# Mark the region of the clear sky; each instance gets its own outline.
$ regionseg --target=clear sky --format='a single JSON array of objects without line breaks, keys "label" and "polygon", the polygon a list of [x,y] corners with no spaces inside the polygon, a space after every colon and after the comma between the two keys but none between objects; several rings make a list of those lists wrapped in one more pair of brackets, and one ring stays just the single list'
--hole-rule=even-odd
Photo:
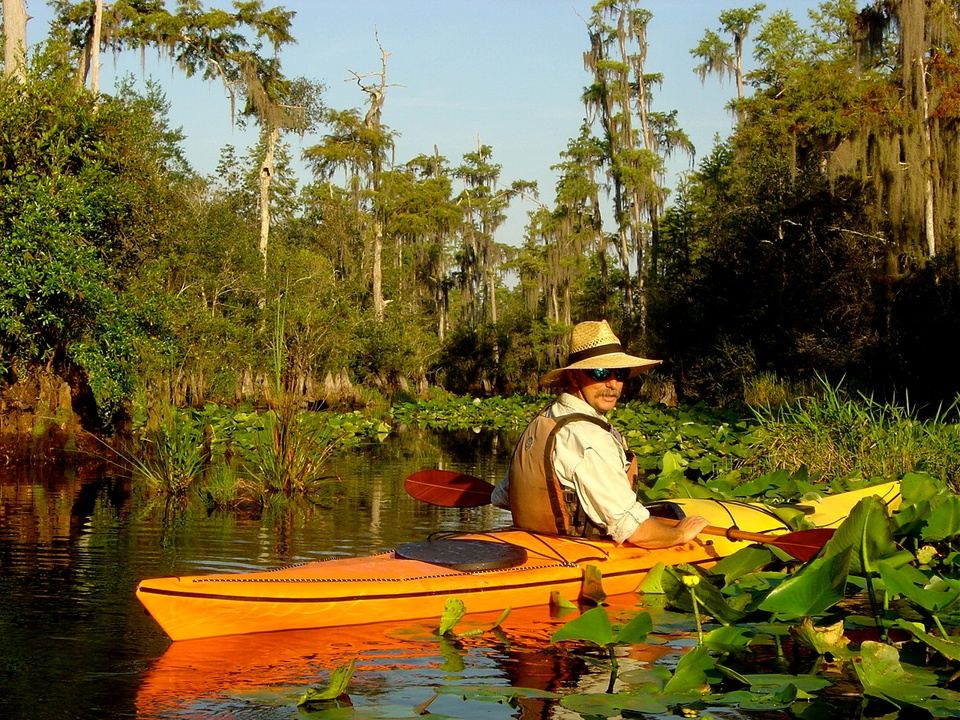
[{"label": "clear sky", "polygon": [[[542,202],[552,205],[556,178],[550,167],[578,130],[585,113],[579,98],[590,77],[583,66],[583,53],[588,47],[586,24],[594,0],[265,0],[264,6],[280,5],[296,12],[292,31],[297,43],[283,49],[280,59],[287,76],[304,76],[326,85],[325,104],[337,108],[364,108],[366,98],[350,74],[380,71],[378,40],[389,54],[387,69],[388,86],[382,121],[398,133],[395,160],[402,163],[421,153],[431,154],[435,145],[453,166],[480,143],[493,147],[493,160],[502,166],[502,185],[517,179],[538,181]],[[736,0],[650,0],[642,5],[652,12],[647,71],[663,73],[664,81],[652,100],[655,111],[677,111],[679,123],[696,146],[698,159],[709,152],[715,135],[728,136],[732,120],[724,105],[736,94],[732,82],[709,78],[703,85],[693,70],[696,63],[690,52],[707,28],[717,30],[720,11],[755,4]],[[118,73],[153,78],[165,88],[171,105],[171,124],[186,133],[185,148],[193,166],[202,173],[213,174],[222,146],[232,144],[242,151],[253,142],[252,134],[232,125],[226,93],[219,83],[186,78],[150,51],[142,60],[136,51],[115,57],[103,56],[101,89],[109,92]],[[27,0],[32,19],[28,27],[28,43],[41,39],[51,14],[42,0]],[[498,240],[519,245],[529,203],[515,206]],[[788,9],[802,23],[815,0],[767,0],[764,19],[776,10]],[[294,157],[318,138],[287,136]],[[678,157],[670,163],[670,186],[689,164]],[[204,7],[229,7],[228,0],[205,0]]]}]

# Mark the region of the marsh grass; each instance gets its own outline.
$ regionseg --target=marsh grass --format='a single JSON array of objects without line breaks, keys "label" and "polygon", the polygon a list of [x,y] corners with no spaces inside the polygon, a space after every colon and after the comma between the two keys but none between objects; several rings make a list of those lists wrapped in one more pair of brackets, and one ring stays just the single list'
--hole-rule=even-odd
[{"label": "marsh grass", "polygon": [[743,400],[748,406],[756,408],[777,409],[797,402],[800,398],[810,396],[816,392],[818,386],[808,381],[800,381],[781,378],[774,372],[765,372],[743,379]]},{"label": "marsh grass", "polygon": [[259,485],[263,494],[280,493],[287,495],[303,495],[315,491],[318,483],[327,477],[324,473],[327,459],[341,443],[341,439],[328,423],[315,422],[290,399],[284,399],[263,415],[263,426],[245,459],[246,471]]},{"label": "marsh grass", "polygon": [[119,452],[122,464],[144,479],[150,488],[165,495],[178,497],[186,495],[204,475],[209,463],[209,439],[204,427],[182,420],[175,415],[171,415],[164,420],[146,427],[134,437],[128,450]]},{"label": "marsh grass", "polygon": [[857,476],[865,478],[898,478],[911,471],[923,471],[943,479],[954,489],[960,488],[960,425],[958,421],[958,400],[923,420],[909,403],[881,402],[862,394],[851,395],[840,385],[833,386],[821,379],[820,391],[779,407],[755,408],[756,416],[766,431],[763,451],[755,457],[765,470],[806,467],[826,477]]},{"label": "marsh grass", "polygon": [[233,466],[223,463],[218,463],[213,465],[205,476],[202,487],[202,495],[208,508],[237,508],[248,502],[260,504],[260,494],[257,484],[239,475]]}]

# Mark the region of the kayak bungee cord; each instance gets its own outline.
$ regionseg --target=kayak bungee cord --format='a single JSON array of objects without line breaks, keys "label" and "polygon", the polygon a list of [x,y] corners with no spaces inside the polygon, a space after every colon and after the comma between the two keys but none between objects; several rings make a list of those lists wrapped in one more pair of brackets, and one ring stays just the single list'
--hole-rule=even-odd
[{"label": "kayak bungee cord", "polygon": [[[556,560],[568,566],[572,567],[589,560],[609,560],[609,553],[595,543],[583,538],[572,536],[548,536],[518,528],[512,529],[523,532],[530,538],[546,548],[546,552],[526,547],[527,552],[545,559]],[[437,537],[444,539],[451,539],[467,535],[473,535],[487,537],[495,544],[514,545],[496,535],[498,529],[466,532],[454,531],[436,531],[427,536],[429,541]],[[579,557],[575,560],[569,559],[547,541],[548,537],[552,539],[559,537],[570,544],[586,546],[599,554]]]}]

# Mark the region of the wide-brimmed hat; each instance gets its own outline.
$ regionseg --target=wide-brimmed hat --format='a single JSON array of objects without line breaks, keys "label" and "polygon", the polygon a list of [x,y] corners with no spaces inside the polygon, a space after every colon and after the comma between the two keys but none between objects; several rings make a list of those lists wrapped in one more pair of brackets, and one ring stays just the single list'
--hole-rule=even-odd
[{"label": "wide-brimmed hat", "polygon": [[571,338],[569,352],[566,365],[545,374],[539,382],[545,387],[553,387],[561,384],[566,370],[584,370],[602,368],[632,368],[630,375],[632,377],[662,362],[631,355],[625,352],[619,340],[606,321],[583,321],[574,327]]}]

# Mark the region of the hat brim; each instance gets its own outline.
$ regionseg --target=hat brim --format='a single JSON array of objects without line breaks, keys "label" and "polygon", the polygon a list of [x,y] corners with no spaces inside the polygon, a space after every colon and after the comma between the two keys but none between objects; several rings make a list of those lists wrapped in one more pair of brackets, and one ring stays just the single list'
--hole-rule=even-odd
[{"label": "hat brim", "polygon": [[567,370],[585,370],[603,368],[609,368],[614,369],[627,368],[631,369],[630,377],[632,378],[653,367],[662,363],[662,361],[649,359],[618,352],[606,354],[584,359],[570,364],[564,367],[552,370],[540,378],[540,386],[551,388],[558,386],[563,382],[564,374]]}]

